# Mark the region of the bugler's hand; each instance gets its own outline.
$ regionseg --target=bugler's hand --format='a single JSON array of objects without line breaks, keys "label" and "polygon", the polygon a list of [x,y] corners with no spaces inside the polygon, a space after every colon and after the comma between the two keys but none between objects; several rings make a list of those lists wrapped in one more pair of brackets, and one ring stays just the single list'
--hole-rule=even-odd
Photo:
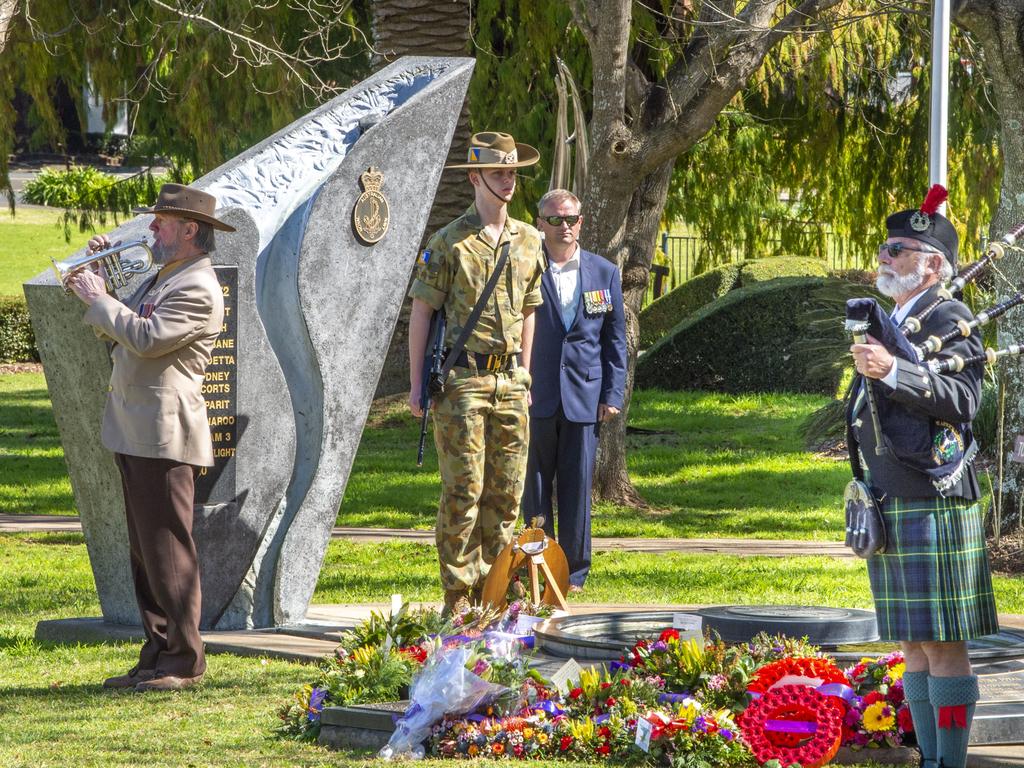
[{"label": "bugler's hand", "polygon": [[89,306],[100,296],[106,294],[106,285],[104,279],[98,275],[88,270],[83,269],[69,276],[66,286],[80,299]]}]

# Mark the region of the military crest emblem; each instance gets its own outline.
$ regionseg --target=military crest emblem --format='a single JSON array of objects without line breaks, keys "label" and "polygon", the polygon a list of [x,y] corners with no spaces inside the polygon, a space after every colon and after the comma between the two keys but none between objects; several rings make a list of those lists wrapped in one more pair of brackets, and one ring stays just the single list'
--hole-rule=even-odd
[{"label": "military crest emblem", "polygon": [[383,174],[376,168],[372,166],[359,177],[364,190],[357,200],[353,210],[353,224],[357,237],[365,244],[374,244],[380,241],[386,233],[389,225],[390,212],[388,203],[381,191],[384,179]]}]

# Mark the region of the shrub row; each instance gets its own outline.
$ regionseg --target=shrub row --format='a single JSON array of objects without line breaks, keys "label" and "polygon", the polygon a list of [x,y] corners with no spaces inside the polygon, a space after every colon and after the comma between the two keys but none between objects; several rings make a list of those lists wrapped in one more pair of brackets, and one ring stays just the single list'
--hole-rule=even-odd
[{"label": "shrub row", "polygon": [[39,357],[25,299],[18,297],[0,297],[0,363],[39,362]]},{"label": "shrub row", "polygon": [[689,315],[716,299],[737,288],[782,277],[797,276],[826,276],[828,264],[820,259],[801,257],[776,257],[764,259],[728,263],[690,279],[644,308],[640,314],[639,323],[639,345],[641,349],[649,347]]},{"label": "shrub row", "polygon": [[25,184],[23,193],[25,202],[62,208],[127,212],[131,207],[149,205],[156,197],[160,186],[167,182],[188,182],[191,176],[180,171],[154,176],[148,172],[125,178],[119,178],[90,166],[77,166],[64,170],[45,169]]},{"label": "shrub row", "polygon": [[828,366],[821,366],[812,346],[805,343],[809,330],[804,318],[815,306],[815,293],[829,284],[843,282],[821,277],[790,277],[755,283],[732,291],[689,316],[650,348],[638,361],[636,369],[636,387],[674,390],[698,389],[732,393],[749,392],[806,392],[833,395],[838,384],[840,372]]}]

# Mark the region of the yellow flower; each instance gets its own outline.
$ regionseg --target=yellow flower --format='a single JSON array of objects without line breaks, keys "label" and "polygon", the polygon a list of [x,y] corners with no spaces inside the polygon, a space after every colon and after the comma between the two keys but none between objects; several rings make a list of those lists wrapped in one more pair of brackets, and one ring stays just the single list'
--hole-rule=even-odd
[{"label": "yellow flower", "polygon": [[504,745],[500,743],[493,743],[491,749],[494,755],[500,755],[504,753]]},{"label": "yellow flower", "polygon": [[471,756],[475,756],[479,751],[478,745],[471,744],[468,749],[468,754]]},{"label": "yellow flower", "polygon": [[533,729],[527,727],[523,729],[522,733],[524,738],[528,739],[532,737],[534,732]]},{"label": "yellow flower", "polygon": [[542,731],[537,734],[537,740],[539,744],[543,745],[548,742],[548,735]]},{"label": "yellow flower", "polygon": [[885,701],[879,701],[871,705],[864,711],[863,718],[863,724],[865,729],[872,732],[886,731],[892,729],[895,724],[895,716],[892,708]]},{"label": "yellow flower", "polygon": [[900,680],[904,675],[906,668],[906,664],[902,662],[892,666],[888,670],[888,675],[893,681]]}]

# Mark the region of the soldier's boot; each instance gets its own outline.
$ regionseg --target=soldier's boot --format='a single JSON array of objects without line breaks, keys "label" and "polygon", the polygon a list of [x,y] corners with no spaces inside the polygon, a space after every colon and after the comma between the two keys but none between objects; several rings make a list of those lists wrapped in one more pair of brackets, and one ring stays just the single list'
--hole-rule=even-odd
[{"label": "soldier's boot", "polygon": [[941,677],[931,676],[929,682],[929,697],[934,708],[937,725],[936,733],[938,763],[945,768],[965,768],[969,734],[976,703],[980,697],[978,678],[973,675],[954,677]]},{"label": "soldier's boot", "polygon": [[913,720],[914,730],[921,758],[921,768],[937,768],[937,756],[935,712],[930,700],[928,684],[929,674],[925,671],[907,672],[903,675],[904,694]]},{"label": "soldier's boot", "polygon": [[467,590],[445,590],[444,595],[444,607],[441,616],[448,617],[465,613],[470,607]]}]

